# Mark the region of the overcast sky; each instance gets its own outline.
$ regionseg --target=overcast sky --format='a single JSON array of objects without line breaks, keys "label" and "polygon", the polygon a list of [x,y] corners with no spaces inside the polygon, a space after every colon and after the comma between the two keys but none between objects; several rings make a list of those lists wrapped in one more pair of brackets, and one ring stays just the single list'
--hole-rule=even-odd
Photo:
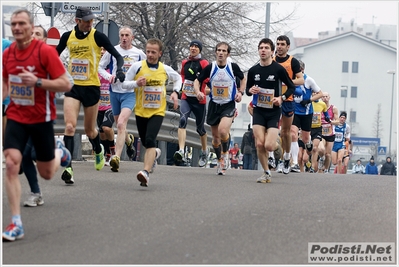
[{"label": "overcast sky", "polygon": [[[398,25],[398,2],[390,1],[311,1],[300,1],[292,2],[280,1],[278,2],[271,2],[271,12],[273,21],[273,13],[282,14],[287,14],[287,10],[291,12],[296,5],[296,21],[288,26],[293,29],[294,37],[305,37],[318,38],[318,32],[325,31],[334,31],[338,24],[338,18],[342,18],[342,22],[350,22],[353,18],[358,25],[366,23]],[[267,13],[263,10],[263,14]]]}]

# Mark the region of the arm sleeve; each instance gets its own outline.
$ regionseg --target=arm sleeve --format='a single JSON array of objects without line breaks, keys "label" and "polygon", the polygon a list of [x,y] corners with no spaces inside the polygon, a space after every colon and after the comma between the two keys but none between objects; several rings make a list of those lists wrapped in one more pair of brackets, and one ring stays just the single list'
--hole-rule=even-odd
[{"label": "arm sleeve", "polygon": [[69,32],[65,32],[61,37],[59,43],[56,48],[56,49],[58,53],[58,55],[61,55],[62,51],[63,52],[67,45],[67,40],[68,40],[70,35],[72,31],[67,31]]},{"label": "arm sleeve", "polygon": [[[106,71],[107,66],[110,64],[111,59],[111,55],[107,52],[105,52],[105,53],[102,57],[100,61],[98,71],[100,75],[106,79],[109,79],[111,76],[111,74]],[[115,71],[114,69],[113,72]]]},{"label": "arm sleeve", "polygon": [[117,70],[122,69],[124,62],[123,58],[111,43],[107,36],[104,34],[98,31],[96,31],[94,35],[95,40],[98,46],[101,47],[105,47],[103,48],[107,51],[116,59],[117,63]]}]

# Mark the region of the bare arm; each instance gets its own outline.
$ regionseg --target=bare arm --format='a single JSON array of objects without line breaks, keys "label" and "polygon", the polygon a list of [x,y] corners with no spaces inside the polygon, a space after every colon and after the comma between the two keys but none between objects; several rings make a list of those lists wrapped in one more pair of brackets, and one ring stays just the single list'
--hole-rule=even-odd
[{"label": "bare arm", "polygon": [[[70,82],[66,73],[64,73],[59,77],[55,79],[42,79],[42,84],[41,88],[42,88],[49,91],[56,92],[67,92],[71,90],[72,86]],[[37,77],[32,73],[24,69],[22,71],[18,76],[21,77],[23,83],[27,85],[32,87],[36,86],[36,84],[39,78]]]}]

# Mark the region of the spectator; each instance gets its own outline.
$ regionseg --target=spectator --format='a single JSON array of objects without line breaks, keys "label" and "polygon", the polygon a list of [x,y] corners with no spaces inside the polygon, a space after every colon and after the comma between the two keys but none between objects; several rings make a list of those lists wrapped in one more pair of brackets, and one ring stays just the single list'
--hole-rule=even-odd
[{"label": "spectator", "polygon": [[386,161],[381,168],[380,175],[395,175],[396,177],[396,169],[395,165],[391,162],[391,158],[387,156]]},{"label": "spectator", "polygon": [[252,170],[252,154],[253,138],[253,134],[252,129],[250,124],[248,124],[248,131],[244,133],[242,140],[241,147],[241,151],[243,154],[243,169],[250,170]]},{"label": "spectator", "polygon": [[374,175],[378,175],[378,169],[374,161],[374,157],[372,156],[370,159],[369,163],[366,166],[365,173],[367,174]]},{"label": "spectator", "polygon": [[[361,160],[359,159],[353,167],[352,170],[352,174],[364,174],[365,172],[365,167],[361,164]],[[377,171],[378,173],[378,170]]]},{"label": "spectator", "polygon": [[239,143],[234,143],[234,147],[229,150],[229,152],[231,168],[236,169],[240,168],[239,167],[238,165],[239,161],[239,157],[238,159],[240,151],[238,144]]}]

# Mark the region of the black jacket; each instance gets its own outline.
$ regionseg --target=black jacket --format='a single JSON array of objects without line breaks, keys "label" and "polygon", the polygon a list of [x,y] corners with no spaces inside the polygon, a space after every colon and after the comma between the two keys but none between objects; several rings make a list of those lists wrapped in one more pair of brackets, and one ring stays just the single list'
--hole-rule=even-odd
[{"label": "black jacket", "polygon": [[396,168],[392,162],[385,162],[382,167],[380,173],[380,175],[396,175]]}]

